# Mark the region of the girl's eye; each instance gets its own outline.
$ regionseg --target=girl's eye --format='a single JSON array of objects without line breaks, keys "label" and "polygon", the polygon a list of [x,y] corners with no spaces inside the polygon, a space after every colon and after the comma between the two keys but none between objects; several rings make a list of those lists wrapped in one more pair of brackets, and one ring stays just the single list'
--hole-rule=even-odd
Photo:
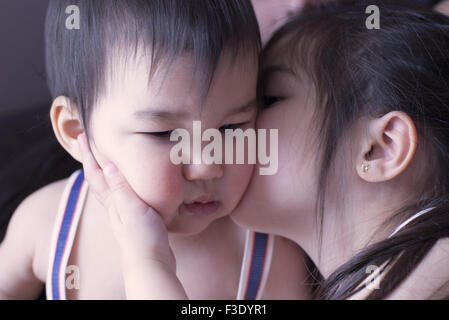
[{"label": "girl's eye", "polygon": [[281,97],[266,95],[261,97],[262,108],[264,109],[269,107],[274,104],[282,100],[282,98]]}]

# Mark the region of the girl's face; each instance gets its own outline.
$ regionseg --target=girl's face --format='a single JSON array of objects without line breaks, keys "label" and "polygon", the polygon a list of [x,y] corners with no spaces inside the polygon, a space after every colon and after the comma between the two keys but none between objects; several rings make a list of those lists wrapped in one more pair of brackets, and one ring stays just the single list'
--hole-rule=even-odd
[{"label": "girl's face", "polygon": [[[256,113],[257,58],[237,59],[233,62],[223,56],[220,60],[214,75],[210,89],[205,99],[195,81],[192,82],[193,68],[189,57],[183,57],[175,60],[168,72],[163,66],[148,83],[148,65],[142,59],[135,63],[116,64],[113,75],[107,85],[107,90],[94,109],[91,120],[91,143],[92,151],[101,167],[108,161],[113,162],[124,175],[130,185],[140,197],[160,214],[169,232],[188,235],[201,232],[214,220],[227,215],[235,208],[248,184],[254,165],[182,165],[174,165],[170,159],[170,149],[179,142],[170,142],[170,130],[185,128],[192,135],[193,120],[201,120],[202,131],[211,128],[254,128]],[[198,205],[204,209],[201,213],[190,208],[207,201],[209,205]],[[209,143],[203,143],[203,147]]]},{"label": "girl's face", "polygon": [[307,231],[313,221],[316,197],[318,169],[316,156],[317,152],[316,133],[317,123],[314,114],[316,102],[313,89],[309,81],[300,78],[282,65],[274,61],[263,69],[264,85],[263,93],[265,104],[264,108],[259,114],[256,125],[257,129],[278,129],[279,139],[278,151],[279,159],[279,168],[276,174],[269,176],[259,175],[257,164],[247,191],[240,205],[231,216],[238,224],[249,227],[260,232],[276,233],[293,239],[302,230]]}]

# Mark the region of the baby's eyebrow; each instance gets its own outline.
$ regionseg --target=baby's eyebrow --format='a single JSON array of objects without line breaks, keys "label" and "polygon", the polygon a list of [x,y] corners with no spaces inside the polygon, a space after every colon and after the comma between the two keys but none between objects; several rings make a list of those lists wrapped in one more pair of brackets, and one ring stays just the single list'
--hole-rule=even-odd
[{"label": "baby's eyebrow", "polygon": [[188,116],[188,112],[184,111],[186,109],[178,108],[182,110],[173,112],[164,110],[150,110],[152,109],[139,110],[133,113],[133,117],[137,119],[148,119],[152,120],[157,119],[174,119],[185,118]]},{"label": "baby's eyebrow", "polygon": [[[179,111],[154,110],[150,109],[138,110],[132,114],[133,118],[140,120],[153,120],[158,119],[162,120],[179,119],[186,118],[189,116],[189,112],[185,111],[186,107],[185,108],[179,107]],[[251,101],[237,108],[231,110],[225,115],[227,116],[240,113],[244,113],[249,111],[256,106],[256,99],[252,99]]]}]

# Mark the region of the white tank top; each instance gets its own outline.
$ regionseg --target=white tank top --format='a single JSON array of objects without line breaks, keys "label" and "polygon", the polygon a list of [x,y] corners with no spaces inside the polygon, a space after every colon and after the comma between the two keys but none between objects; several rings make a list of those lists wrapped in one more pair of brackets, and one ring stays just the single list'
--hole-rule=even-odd
[{"label": "white tank top", "polygon": [[[87,194],[88,186],[82,170],[78,170],[71,175],[66,186],[61,199],[53,232],[51,243],[46,283],[46,295],[48,300],[66,300],[66,273],[67,265],[75,237],[77,228],[83,209]],[[274,236],[267,234],[254,232],[247,229],[244,252],[236,300],[256,300],[262,297],[270,268],[274,244]]]}]

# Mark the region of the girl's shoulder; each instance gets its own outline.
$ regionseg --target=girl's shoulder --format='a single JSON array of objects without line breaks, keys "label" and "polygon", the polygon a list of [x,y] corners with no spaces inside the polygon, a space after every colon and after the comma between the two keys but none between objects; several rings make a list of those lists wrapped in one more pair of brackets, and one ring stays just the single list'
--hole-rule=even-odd
[{"label": "girl's shoulder", "polygon": [[[449,238],[443,238],[438,241],[424,258],[410,274],[387,298],[389,300],[410,300],[447,299],[449,296],[449,268],[446,267],[449,265]],[[350,298],[354,300],[365,299],[374,290],[376,290],[377,285],[372,288],[367,287],[362,290]],[[380,288],[382,285],[383,277],[380,277],[378,284]]]},{"label": "girl's shoulder", "polygon": [[449,264],[449,238],[443,238],[438,241],[424,258],[423,260],[402,284],[388,298],[393,300],[398,299],[447,299],[449,296],[449,268],[447,267]]}]

